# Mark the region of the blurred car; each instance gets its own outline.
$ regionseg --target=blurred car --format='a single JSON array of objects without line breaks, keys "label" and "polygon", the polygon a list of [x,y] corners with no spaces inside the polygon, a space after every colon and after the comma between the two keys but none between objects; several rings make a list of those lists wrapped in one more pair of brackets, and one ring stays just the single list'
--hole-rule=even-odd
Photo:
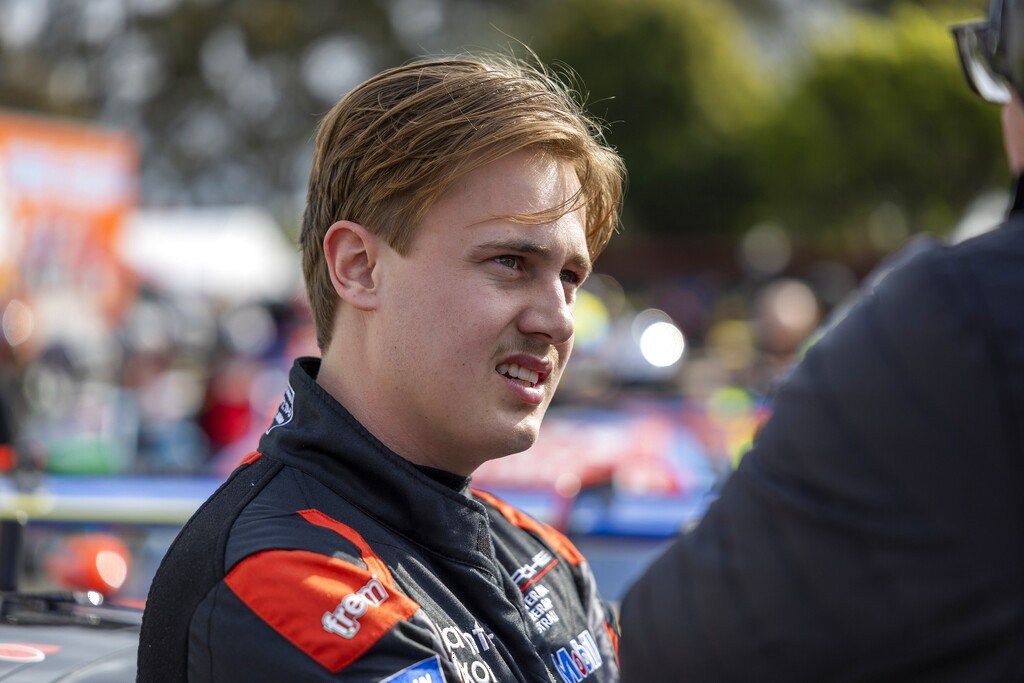
[{"label": "blurred car", "polygon": [[103,606],[101,597],[96,594],[72,592],[63,594],[29,595],[5,591],[0,596],[0,681],[13,683],[17,682],[108,683],[134,682],[136,677],[136,661],[141,613],[139,608]]},{"label": "blurred car", "polygon": [[14,473],[0,478],[0,680],[4,682],[118,683],[135,681],[137,648],[145,595],[156,566],[180,526],[220,482],[212,478],[67,477]]}]

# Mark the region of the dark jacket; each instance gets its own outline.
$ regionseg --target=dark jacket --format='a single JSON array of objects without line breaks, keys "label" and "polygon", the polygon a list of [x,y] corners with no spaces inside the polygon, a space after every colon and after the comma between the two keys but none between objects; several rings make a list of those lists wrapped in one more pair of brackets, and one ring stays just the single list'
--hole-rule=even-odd
[{"label": "dark jacket", "polygon": [[630,590],[621,605],[623,682],[692,681],[1024,681],[1024,481],[1022,475],[1024,420],[1024,216],[1015,213],[1001,229],[954,246],[932,245],[890,273],[809,351],[778,389],[771,418],[696,530],[677,539]]},{"label": "dark jacket", "polygon": [[584,559],[564,537],[489,495],[446,486],[387,449],[314,382],[319,361],[306,358],[293,367],[286,399],[259,447],[185,527],[164,560],[151,587],[144,619],[139,654],[140,681],[208,681],[306,681],[323,680],[412,682],[503,681],[617,681],[614,626]]}]

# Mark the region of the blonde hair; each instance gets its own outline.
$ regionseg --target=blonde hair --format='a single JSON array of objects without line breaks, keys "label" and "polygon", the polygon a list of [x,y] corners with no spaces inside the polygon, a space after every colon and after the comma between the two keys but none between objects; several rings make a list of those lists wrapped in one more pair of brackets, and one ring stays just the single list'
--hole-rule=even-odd
[{"label": "blonde hair", "polygon": [[592,260],[604,249],[618,223],[626,172],[621,158],[604,142],[601,125],[584,112],[573,91],[547,71],[511,57],[491,55],[426,60],[387,70],[359,85],[338,102],[321,121],[317,135],[300,240],[305,281],[321,350],[329,345],[338,298],[330,280],[322,245],[327,229],[338,220],[351,220],[378,235],[400,254],[408,253],[423,215],[456,180],[482,166],[525,148],[536,149],[572,165],[581,184],[580,192],[563,205],[535,214],[506,217],[521,223],[543,223],[580,208],[584,209],[587,243]]}]

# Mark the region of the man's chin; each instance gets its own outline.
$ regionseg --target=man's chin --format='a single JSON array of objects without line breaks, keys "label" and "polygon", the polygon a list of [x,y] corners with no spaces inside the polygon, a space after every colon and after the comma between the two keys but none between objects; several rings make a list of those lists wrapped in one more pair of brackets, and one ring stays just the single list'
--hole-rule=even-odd
[{"label": "man's chin", "polygon": [[472,441],[464,442],[463,457],[473,461],[478,466],[488,461],[498,459],[525,451],[532,447],[538,439],[543,412],[516,420],[497,423],[492,421],[485,430],[482,425]]},{"label": "man's chin", "polygon": [[487,443],[480,443],[478,454],[482,457],[482,461],[497,459],[525,451],[532,447],[537,440],[539,434],[540,420],[525,420],[491,433]]},{"label": "man's chin", "polygon": [[503,453],[498,457],[501,457],[525,451],[532,447],[537,440],[539,434],[541,421],[540,417],[532,417],[519,423],[511,430],[508,438],[502,448]]}]

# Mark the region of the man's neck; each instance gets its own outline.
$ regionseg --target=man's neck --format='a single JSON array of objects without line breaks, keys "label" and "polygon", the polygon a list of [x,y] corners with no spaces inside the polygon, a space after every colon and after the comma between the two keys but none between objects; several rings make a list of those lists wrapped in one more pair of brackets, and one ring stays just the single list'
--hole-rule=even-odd
[{"label": "man's neck", "polygon": [[414,435],[404,432],[394,419],[396,412],[377,391],[381,385],[373,376],[368,363],[356,351],[333,342],[328,348],[323,350],[321,365],[315,381],[348,411],[365,429],[394,453],[418,467],[426,467],[450,473],[454,477],[471,477],[472,469],[466,471],[454,466],[450,459],[453,454],[450,449],[444,452],[447,460],[437,459],[431,450],[418,443]]}]

